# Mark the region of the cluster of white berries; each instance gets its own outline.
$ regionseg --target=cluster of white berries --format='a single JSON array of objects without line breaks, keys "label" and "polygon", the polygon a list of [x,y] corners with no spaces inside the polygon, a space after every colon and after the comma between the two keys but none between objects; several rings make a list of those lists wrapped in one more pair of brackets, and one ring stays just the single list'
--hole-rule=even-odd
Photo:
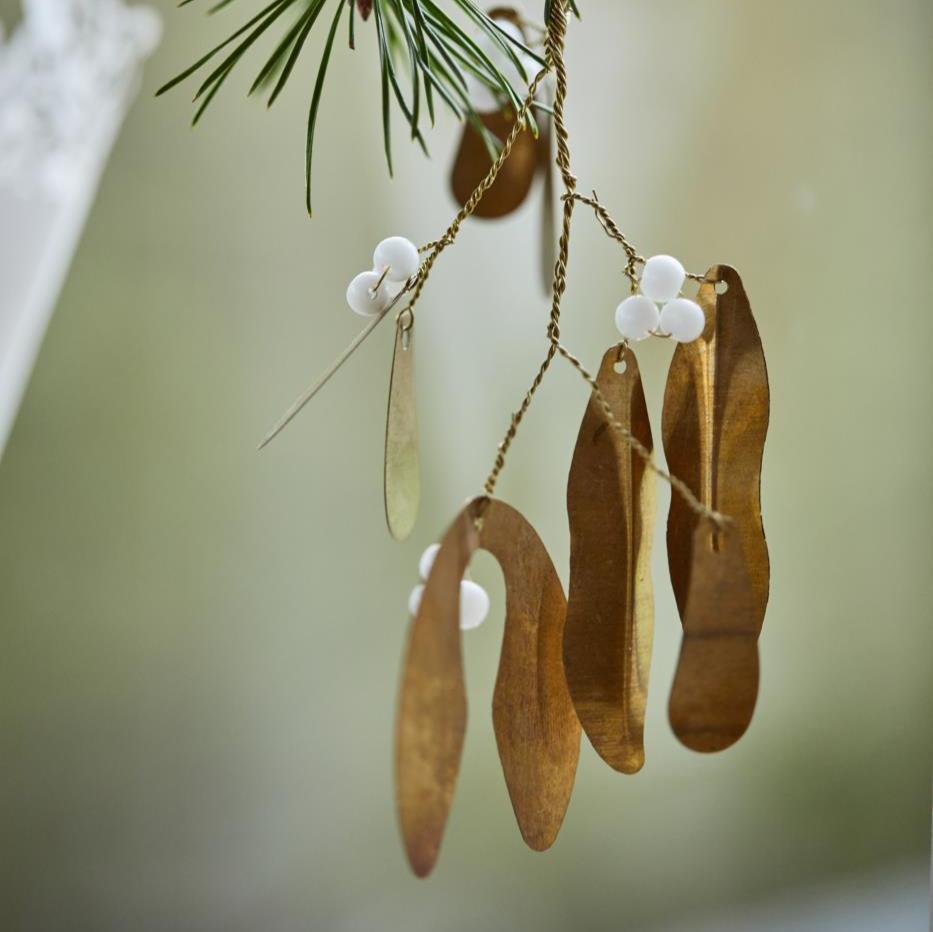
[{"label": "cluster of white berries", "polygon": [[633,295],[618,305],[615,314],[615,321],[618,331],[627,339],[635,341],[644,339],[651,335],[666,335],[681,343],[693,342],[701,335],[705,327],[705,316],[701,307],[694,301],[680,296],[686,277],[685,269],[678,260],[670,256],[658,255],[648,259],[645,263],[640,282],[640,294]]},{"label": "cluster of white berries", "polygon": [[359,273],[351,281],[347,289],[347,301],[351,309],[359,315],[369,317],[377,315],[384,311],[408,281],[418,270],[420,262],[418,248],[409,240],[400,236],[393,236],[380,241],[373,254],[373,269]]},{"label": "cluster of white berries", "polygon": [[[471,580],[463,579],[460,584],[460,628],[468,631],[479,626],[487,617],[490,606],[489,596],[483,588]],[[427,580],[440,545],[432,544],[423,553],[419,562],[419,572],[422,582],[413,589],[409,598],[408,607],[410,615],[414,616],[419,608]]]}]

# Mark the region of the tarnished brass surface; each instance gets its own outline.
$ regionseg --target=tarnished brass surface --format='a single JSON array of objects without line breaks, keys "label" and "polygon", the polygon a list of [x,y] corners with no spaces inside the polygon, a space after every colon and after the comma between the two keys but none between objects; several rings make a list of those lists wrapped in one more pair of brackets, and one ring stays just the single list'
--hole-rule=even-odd
[{"label": "tarnished brass surface", "polygon": [[684,619],[684,637],[669,702],[669,718],[674,733],[685,746],[700,752],[720,751],[735,743],[746,731],[753,715],[759,683],[758,626],[755,620],[756,597],[745,569],[740,539],[736,531],[716,532],[708,521],[696,528],[693,547],[694,559]]},{"label": "tarnished brass surface", "polygon": [[401,541],[408,537],[416,522],[420,497],[420,472],[414,380],[414,324],[403,323],[396,326],[396,336],[389,390],[385,443],[384,484],[384,496],[387,524],[392,537]]},{"label": "tarnished brass surface", "polygon": [[[665,454],[671,472],[685,481],[704,504],[730,517],[739,536],[748,576],[755,594],[754,621],[759,627],[764,618],[769,586],[769,557],[761,518],[760,487],[762,455],[768,425],[770,401],[767,371],[759,334],[739,274],[727,265],[712,266],[696,297],[706,313],[707,325],[700,340],[677,346],[671,364],[665,392],[662,429]],[[670,572],[679,610],[683,617],[689,582],[693,535],[699,519],[679,495],[671,500],[667,532]],[[727,290],[719,295],[713,282],[726,282]]]},{"label": "tarnished brass surface", "polygon": [[[650,551],[655,508],[655,476],[612,426],[598,400],[591,396],[582,422],[569,474],[567,497],[571,539],[569,595],[563,652],[568,686],[578,717],[595,750],[613,769],[635,774],[644,764],[643,736],[653,637],[653,595],[650,571]],[[615,372],[619,349],[614,346],[604,355],[596,382],[617,419],[650,451],[653,442],[637,360],[630,350],[625,355],[625,372]]]},{"label": "tarnished brass surface", "polygon": [[[500,218],[517,209],[527,197],[539,164],[538,142],[527,127],[519,135],[497,178],[474,211],[475,216],[488,219]],[[493,162],[479,132],[469,123],[465,122],[459,147],[455,157],[451,177],[451,190],[458,204],[464,205],[488,173]],[[480,114],[479,118],[488,131],[500,140],[506,139],[514,124],[515,114],[509,110]]]},{"label": "tarnished brass surface", "polygon": [[466,723],[466,708],[459,624],[459,583],[474,551],[482,545],[496,557],[504,573],[507,595],[505,632],[493,704],[494,727],[508,789],[523,838],[538,851],[552,845],[562,822],[572,790],[579,749],[580,728],[572,708],[563,675],[561,649],[566,603],[556,571],[538,535],[518,512],[499,501],[481,497],[467,504],[442,540],[417,613],[411,624],[404,662],[396,728],[396,777],[399,818],[407,856],[416,875],[425,877],[436,863],[459,768]]},{"label": "tarnished brass surface", "polygon": [[461,757],[467,716],[459,623],[460,580],[479,542],[472,502],[460,513],[441,541],[417,614],[411,622],[404,659],[396,725],[396,793],[400,826],[408,859],[416,876],[426,876],[436,863],[452,799]]},{"label": "tarnished brass surface", "polygon": [[[518,138],[509,157],[504,164],[495,182],[477,206],[473,215],[488,219],[494,219],[507,215],[519,207],[528,195],[535,173],[551,148],[545,141],[543,128],[537,141],[527,128]],[[492,164],[487,148],[478,131],[466,121],[452,170],[451,187],[457,203],[463,206],[486,176]],[[514,112],[508,111],[479,114],[479,118],[488,131],[501,141],[506,139],[514,124]],[[494,20],[509,22],[520,30],[526,45],[528,40],[521,11],[511,6],[498,6],[488,9],[487,15]],[[539,124],[545,121],[542,114],[538,118]]]},{"label": "tarnished brass surface", "polygon": [[[706,327],[700,340],[678,346],[672,361],[665,393],[663,416],[663,443],[670,470],[686,482],[704,504],[731,518],[729,562],[737,590],[746,585],[751,597],[724,598],[719,611],[720,629],[760,633],[767,605],[769,585],[769,557],[761,518],[760,485],[762,456],[769,418],[769,385],[761,342],[740,277],[734,269],[722,265],[711,267],[697,297],[706,315]],[[691,574],[709,563],[708,554],[693,553],[700,517],[676,494],[671,501],[667,532],[670,573],[680,614],[686,625],[688,595],[692,593]],[[679,670],[677,684],[689,694],[699,687],[687,684],[687,673]],[[724,596],[728,596],[729,578],[722,567],[718,569]],[[757,689],[757,652],[748,676]],[[717,294],[716,282],[726,283],[725,293]],[[709,689],[721,689],[707,677],[703,679]],[[733,690],[732,684],[722,684],[722,690]]]},{"label": "tarnished brass surface", "polygon": [[580,727],[568,693],[563,669],[562,650],[566,604],[561,583],[546,549],[534,529],[516,509],[493,498],[484,513],[480,544],[498,560],[506,582],[506,616],[503,643],[493,701],[493,721],[499,753],[512,805],[523,839],[533,850],[545,850],[555,842],[570,801],[579,753]]}]

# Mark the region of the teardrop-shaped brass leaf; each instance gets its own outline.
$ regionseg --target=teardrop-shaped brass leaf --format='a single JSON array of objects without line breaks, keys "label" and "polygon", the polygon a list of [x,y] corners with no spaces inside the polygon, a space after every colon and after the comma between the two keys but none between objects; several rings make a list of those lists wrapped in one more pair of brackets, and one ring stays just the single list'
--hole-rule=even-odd
[{"label": "teardrop-shaped brass leaf", "polygon": [[563,669],[562,650],[566,603],[561,583],[550,557],[534,529],[518,511],[499,500],[490,500],[483,516],[480,544],[499,561],[506,583],[506,617],[503,643],[493,702],[493,721],[500,758],[515,815],[524,841],[534,850],[545,850],[555,842],[569,804],[579,755],[580,727],[568,693]]},{"label": "teardrop-shaped brass leaf", "polygon": [[[758,332],[739,273],[727,265],[712,266],[696,297],[706,314],[706,327],[700,339],[677,347],[671,364],[665,392],[662,433],[666,458],[672,473],[685,481],[705,505],[729,516],[738,533],[747,572],[755,596],[754,621],[759,627],[764,617],[769,587],[769,557],[761,518],[760,495],[761,462],[769,417],[770,398],[766,365]],[[693,536],[700,518],[676,493],[671,500],[667,534],[670,573],[682,619],[689,586]],[[725,283],[726,291],[718,295],[715,283]]]},{"label": "teardrop-shaped brass leaf", "polygon": [[[769,389],[763,349],[742,282],[736,270],[722,264],[711,268],[697,295],[706,316],[706,329],[699,340],[678,346],[672,361],[664,399],[663,438],[666,457],[671,471],[685,481],[705,505],[730,517],[730,559],[718,573],[732,572],[737,593],[734,599],[726,598],[730,576],[722,576],[723,601],[720,611],[723,626],[759,635],[767,605],[769,585],[769,557],[761,518],[760,495],[761,462],[769,417]],[[672,496],[666,536],[671,577],[680,614],[685,623],[693,590],[692,575],[706,565],[707,554],[693,552],[701,519],[679,495]],[[687,671],[678,671],[677,688],[691,695],[700,685],[690,685]],[[744,727],[726,742],[725,738],[706,743],[704,750],[719,750],[738,738]],[[757,653],[747,672],[747,682],[757,690]],[[713,684],[707,675],[703,680],[706,688],[731,692],[735,684]],[[742,618],[727,617],[727,613],[742,610],[745,614]],[[710,721],[710,730],[722,729],[716,721]],[[717,293],[717,282],[725,284],[725,292]],[[755,702],[741,713],[751,715]],[[701,734],[699,721],[690,726]],[[739,590],[747,586],[750,598]]]},{"label": "teardrop-shaped brass leaf", "polygon": [[[563,653],[569,690],[579,719],[594,748],[611,767],[624,773],[635,773],[644,765],[644,728],[653,635],[653,596],[650,571],[650,551],[655,508],[655,476],[612,426],[596,396],[589,400],[579,433],[569,475],[567,498],[571,539],[569,595]],[[625,372],[615,371],[620,349],[614,346],[604,355],[596,382],[615,416],[647,449],[652,450],[652,434],[637,361],[631,350],[624,355]]]},{"label": "teardrop-shaped brass leaf", "polygon": [[669,703],[669,717],[674,733],[685,746],[699,752],[715,752],[733,745],[746,731],[753,715],[759,683],[759,663],[757,643],[759,627],[756,621],[756,596],[750,583],[737,530],[714,531],[709,522],[702,522],[695,531],[693,547],[694,558],[684,618],[684,636]]},{"label": "teardrop-shaped brass leaf", "polygon": [[[525,128],[519,135],[497,178],[476,207],[474,216],[493,220],[505,216],[517,209],[527,197],[539,162],[538,143],[529,128]],[[451,186],[454,197],[461,206],[465,204],[490,170],[492,161],[483,139],[477,129],[466,122],[452,170]],[[479,118],[486,129],[501,142],[507,138],[515,122],[515,113],[508,110],[480,114]]]},{"label": "teardrop-shaped brass leaf", "polygon": [[420,497],[420,473],[414,381],[414,322],[406,320],[404,315],[396,327],[396,336],[389,390],[385,445],[384,482],[384,496],[387,524],[392,537],[400,541],[408,537],[416,521]]},{"label": "teardrop-shaped brass leaf", "polygon": [[[545,153],[543,132],[537,140],[527,127],[518,137],[496,180],[476,207],[474,215],[481,218],[494,219],[507,215],[519,207],[526,199],[536,171]],[[487,147],[478,130],[466,122],[451,174],[451,187],[457,202],[463,207],[490,170],[492,163]],[[510,109],[499,112],[479,113],[479,118],[486,130],[503,143],[514,127],[515,115]],[[525,29],[525,18],[519,9],[509,6],[497,6],[488,10],[487,15],[493,20],[507,22],[519,30],[525,43],[530,41]]]},{"label": "teardrop-shaped brass leaf", "polygon": [[475,521],[476,514],[472,503],[461,512],[443,538],[424,590],[419,609],[411,623],[404,660],[396,726],[396,787],[399,821],[408,859],[416,876],[425,877],[436,864],[458,774],[466,726],[466,698],[463,675],[459,621],[461,578],[479,542]]}]

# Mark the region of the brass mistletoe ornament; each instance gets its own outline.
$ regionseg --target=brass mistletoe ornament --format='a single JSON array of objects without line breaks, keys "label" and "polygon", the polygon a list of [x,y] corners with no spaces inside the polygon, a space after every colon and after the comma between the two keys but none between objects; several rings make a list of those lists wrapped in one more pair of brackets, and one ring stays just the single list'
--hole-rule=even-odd
[{"label": "brass mistletoe ornament", "polygon": [[[480,494],[472,497],[419,562],[420,582],[411,593],[396,723],[395,773],[398,814],[405,850],[414,873],[425,877],[437,862],[459,770],[467,719],[461,638],[490,614],[489,597],[466,573],[476,549],[492,552],[504,572],[506,600],[502,650],[492,705],[495,737],[519,832],[534,851],[554,843],[570,803],[582,732],[610,768],[633,775],[646,764],[645,712],[651,674],[654,608],[650,563],[658,477],[672,486],[666,541],[671,580],[682,623],[683,640],[669,698],[669,722],[680,743],[700,753],[724,750],[744,735],[754,713],[759,681],[758,641],[768,600],[769,561],[760,508],[761,464],[769,414],[769,386],[761,342],[742,279],[732,267],[716,263],[704,274],[690,273],[671,255],[642,258],[595,194],[580,194],[572,168],[565,114],[567,74],[564,58],[566,4],[551,0],[543,33],[543,59],[522,100],[495,106],[468,122],[456,156],[451,186],[462,207],[442,236],[420,247],[398,235],[377,244],[371,265],[351,280],[345,297],[352,311],[368,319],[366,326],[313,386],[296,401],[262,443],[276,436],[390,313],[396,329],[389,384],[384,473],[386,518],[392,536],[403,540],[415,527],[421,483],[415,410],[415,311],[436,262],[470,216],[501,217],[525,201],[535,173],[543,174],[546,201],[553,168],[561,183],[561,222],[551,274],[546,352],[507,428]],[[511,446],[542,381],[558,356],[570,364],[590,387],[569,470],[566,497],[571,541],[567,592],[542,540],[518,510],[493,496]],[[579,204],[590,208],[606,234],[622,248],[629,294],[615,309],[615,323],[623,340],[605,349],[594,376],[561,339],[561,314],[574,213]],[[668,470],[655,463],[656,442],[633,345],[652,337],[673,343],[660,435]],[[489,13],[523,49],[530,27],[516,11],[499,7]],[[553,74],[553,104],[542,107],[539,93]],[[683,293],[689,282],[697,285],[696,300]],[[538,126],[530,116],[534,107],[545,114]],[[501,137],[493,148],[485,144],[493,132]]]}]

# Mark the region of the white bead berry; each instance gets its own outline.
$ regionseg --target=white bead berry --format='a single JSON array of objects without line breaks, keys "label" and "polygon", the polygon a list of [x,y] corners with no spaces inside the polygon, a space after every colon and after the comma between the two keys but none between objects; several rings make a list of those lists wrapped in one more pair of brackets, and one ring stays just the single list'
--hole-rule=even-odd
[{"label": "white bead berry", "polygon": [[479,626],[487,617],[490,606],[490,600],[488,595],[482,587],[470,580],[462,580],[460,594],[460,630],[471,630]]},{"label": "white bead berry", "polygon": [[436,555],[440,548],[440,543],[434,543],[425,549],[419,561],[419,574],[422,581],[426,582],[433,566]]},{"label": "white bead berry", "polygon": [[425,584],[418,584],[411,591],[408,602],[408,610],[411,617],[414,617],[417,613],[420,606],[425,588]]},{"label": "white bead berry", "polygon": [[686,273],[682,264],[675,258],[665,255],[657,255],[648,259],[645,263],[640,282],[641,292],[653,301],[660,303],[672,300],[680,293],[686,277]]},{"label": "white bead berry", "polygon": [[694,301],[684,298],[677,298],[664,305],[660,314],[660,326],[663,331],[669,334],[677,342],[685,343],[694,341],[702,334],[705,327],[705,316],[701,307]]},{"label": "white bead berry", "polygon": [[395,282],[404,282],[417,272],[420,264],[417,247],[409,240],[400,236],[392,236],[381,241],[377,246],[374,252],[373,259],[374,270],[380,275],[388,266],[387,280]]},{"label": "white bead berry", "polygon": [[360,273],[352,279],[347,289],[346,296],[350,308],[356,313],[362,316],[375,316],[387,307],[391,299],[384,282],[380,284],[381,274],[373,270]]},{"label": "white bead berry", "polygon": [[[488,615],[490,604],[489,596],[481,586],[470,580],[461,580],[460,587],[460,630],[471,630],[481,625]],[[408,610],[411,617],[415,616],[419,610],[425,589],[425,584],[418,584],[411,591],[408,602]]]},{"label": "white bead berry", "polygon": [[651,332],[657,329],[659,322],[659,313],[656,304],[649,298],[643,295],[633,295],[619,304],[615,313],[615,323],[618,330],[624,338],[637,341],[647,338]]}]

